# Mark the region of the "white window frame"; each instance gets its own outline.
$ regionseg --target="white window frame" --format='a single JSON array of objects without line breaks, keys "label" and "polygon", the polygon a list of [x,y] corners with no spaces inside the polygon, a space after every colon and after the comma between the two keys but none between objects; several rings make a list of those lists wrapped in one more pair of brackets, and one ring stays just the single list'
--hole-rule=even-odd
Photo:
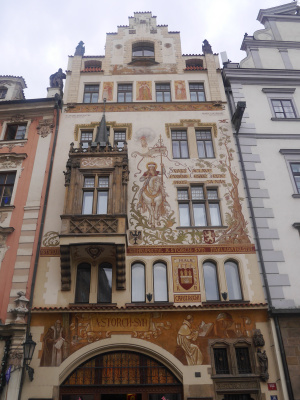
[{"label": "white window frame", "polygon": [[298,192],[291,167],[291,163],[300,163],[300,149],[280,149],[279,151],[284,157],[287,166],[287,170],[292,184],[293,192],[292,197],[296,198],[300,198],[300,193],[298,193]]},{"label": "white window frame", "polygon": [[[300,120],[299,114],[293,95],[295,92],[296,88],[263,88],[261,92],[265,93],[270,107],[272,116],[271,119],[273,121],[296,121]],[[273,107],[272,100],[290,100],[295,113],[295,118],[277,118]]]},{"label": "white window frame", "polygon": [[[16,121],[5,121],[3,124],[1,133],[0,138],[0,140],[8,143],[25,142],[28,138],[29,127],[31,123],[31,120],[27,119],[26,120]],[[24,139],[18,139],[8,140],[4,139],[5,135],[8,125],[25,125],[26,123],[26,129]]]}]

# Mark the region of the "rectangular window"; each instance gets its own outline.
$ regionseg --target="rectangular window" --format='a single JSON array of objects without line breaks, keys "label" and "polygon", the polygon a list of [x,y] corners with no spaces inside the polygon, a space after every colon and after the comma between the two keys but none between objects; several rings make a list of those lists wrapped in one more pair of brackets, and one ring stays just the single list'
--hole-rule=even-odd
[{"label": "rectangular window", "polygon": [[121,151],[124,147],[124,145],[126,141],[126,131],[124,130],[115,130],[114,133],[114,143],[118,145],[117,146]]},{"label": "rectangular window", "polygon": [[221,226],[221,220],[218,195],[217,189],[209,189],[202,186],[190,186],[192,187],[179,189],[177,194],[178,198],[180,226]]},{"label": "rectangular window", "polygon": [[292,118],[296,118],[296,116],[294,108],[291,100],[277,99],[272,99],[271,101],[274,113],[276,118],[286,118],[284,119]]},{"label": "rectangular window", "polygon": [[173,154],[173,158],[189,158],[188,146],[187,137],[187,132],[184,130],[175,130],[171,132],[172,144]]},{"label": "rectangular window", "polygon": [[170,102],[171,100],[171,94],[170,83],[156,83],[156,101],[159,102]]},{"label": "rectangular window", "polygon": [[7,88],[0,88],[0,99],[5,99],[7,91]]},{"label": "rectangular window", "polygon": [[107,214],[108,206],[109,181],[109,177],[95,176],[94,176],[84,178],[83,197],[82,210],[82,214]]},{"label": "rectangular window", "polygon": [[96,103],[98,102],[99,90],[99,85],[85,85],[84,90],[84,95],[83,102],[86,103]]},{"label": "rectangular window", "polygon": [[249,351],[248,347],[237,347],[235,348],[238,371],[239,374],[245,374],[252,373],[251,364],[250,360]]},{"label": "rectangular window", "polygon": [[132,84],[118,84],[118,90],[117,101],[120,102],[132,102]]},{"label": "rectangular window", "polygon": [[296,187],[298,194],[300,194],[300,163],[290,163],[291,170],[292,172]]},{"label": "rectangular window", "polygon": [[189,83],[190,95],[191,101],[199,102],[203,102],[206,101],[205,96],[204,88],[204,84],[202,83]]},{"label": "rectangular window", "polygon": [[227,349],[228,348],[214,348],[213,350],[216,374],[228,374],[230,373],[228,360]]},{"label": "rectangular window", "polygon": [[90,131],[82,131],[81,134],[81,140],[80,142],[82,146],[82,148],[86,149],[92,143],[93,137],[93,132],[92,130]]},{"label": "rectangular window", "polygon": [[12,196],[15,179],[16,173],[14,172],[10,172],[6,173],[0,173],[0,205],[1,207],[5,206],[9,206],[11,203],[11,198]]},{"label": "rectangular window", "polygon": [[27,124],[8,124],[6,130],[4,140],[21,140],[25,138]]},{"label": "rectangular window", "polygon": [[198,153],[199,158],[214,158],[214,153],[212,139],[211,131],[209,130],[196,130],[196,137]]}]

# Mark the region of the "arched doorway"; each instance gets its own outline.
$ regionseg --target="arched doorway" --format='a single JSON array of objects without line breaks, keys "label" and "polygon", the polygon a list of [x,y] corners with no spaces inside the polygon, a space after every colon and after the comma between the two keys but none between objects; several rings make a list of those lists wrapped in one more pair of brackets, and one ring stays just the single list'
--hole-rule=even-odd
[{"label": "arched doorway", "polygon": [[60,387],[60,400],[182,400],[182,384],[172,372],[161,363],[154,359],[144,354],[130,351],[117,351],[106,353],[96,356],[77,367],[65,380]]}]

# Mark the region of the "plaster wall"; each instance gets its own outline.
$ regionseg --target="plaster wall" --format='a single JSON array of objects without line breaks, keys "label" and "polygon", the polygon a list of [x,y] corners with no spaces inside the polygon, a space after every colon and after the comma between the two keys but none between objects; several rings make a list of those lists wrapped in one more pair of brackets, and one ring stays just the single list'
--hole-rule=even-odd
[{"label": "plaster wall", "polygon": [[300,25],[299,21],[292,21],[294,22],[288,21],[276,21],[276,25],[280,34],[282,41],[285,41],[300,42]]},{"label": "plaster wall", "polygon": [[280,53],[277,48],[260,48],[259,51],[259,55],[261,60],[262,66],[265,69],[285,69],[285,67],[281,56]]}]

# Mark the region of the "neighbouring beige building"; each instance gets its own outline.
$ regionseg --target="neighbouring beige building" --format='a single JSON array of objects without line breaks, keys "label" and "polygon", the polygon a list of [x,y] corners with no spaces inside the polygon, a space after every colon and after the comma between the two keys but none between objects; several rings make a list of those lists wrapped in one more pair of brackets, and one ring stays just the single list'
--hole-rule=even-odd
[{"label": "neighbouring beige building", "polygon": [[83,42],[78,43],[74,56],[69,57],[64,99],[37,273],[30,330],[37,345],[31,365],[35,371],[32,383],[25,377],[21,399],[101,400],[269,399],[268,382],[277,382],[277,390],[270,392],[283,400],[279,369],[275,366],[277,343],[273,341],[255,250],[218,58],[206,39],[198,44],[204,54],[182,55],[179,32],[169,32],[167,25],[158,25],[150,12],[130,16],[128,26],[119,26],[117,33],[108,33],[104,56],[87,56]]}]

